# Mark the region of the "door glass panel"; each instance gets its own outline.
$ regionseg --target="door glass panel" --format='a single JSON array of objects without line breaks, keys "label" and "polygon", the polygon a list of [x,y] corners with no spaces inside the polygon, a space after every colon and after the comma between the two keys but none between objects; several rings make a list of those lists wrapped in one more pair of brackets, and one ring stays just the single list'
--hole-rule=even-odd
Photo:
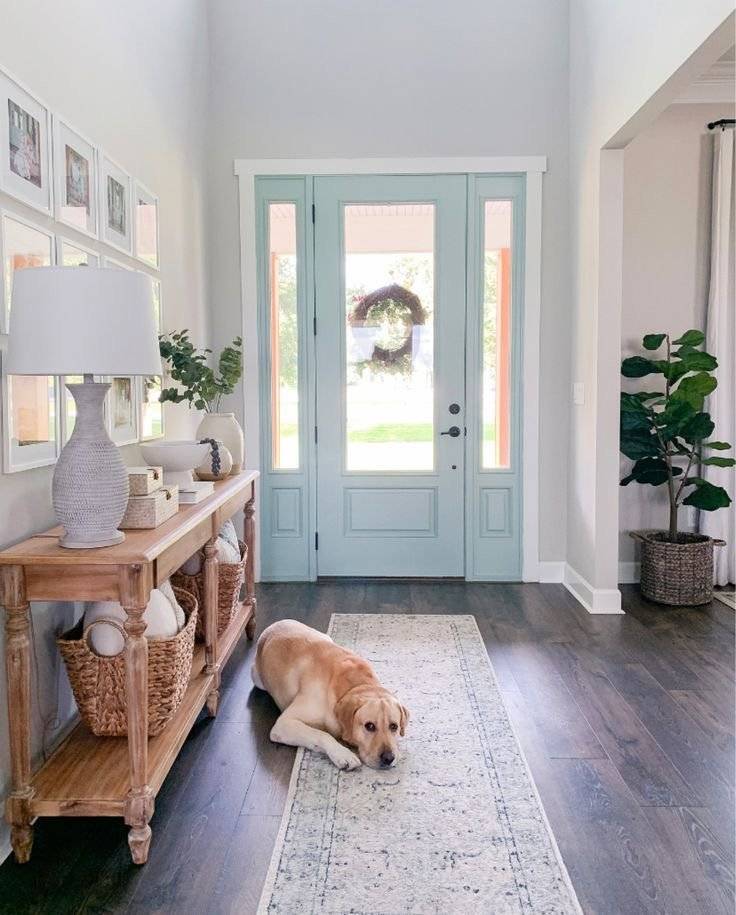
[{"label": "door glass panel", "polygon": [[348,471],[425,471],[434,469],[434,341],[433,328],[434,296],[434,204],[412,204],[348,205],[344,206],[346,353],[346,466]]},{"label": "door glass panel", "polygon": [[511,359],[512,301],[511,279],[512,269],[511,235],[512,231],[512,202],[508,200],[486,200],[484,209],[483,355],[482,396],[482,469],[510,468]]},{"label": "door glass panel", "polygon": [[296,226],[297,216],[296,203],[270,203],[268,209],[269,231],[269,270],[271,346],[271,393],[272,464],[274,469],[299,469],[299,439],[298,352],[299,340],[297,314],[298,287],[297,282]]}]

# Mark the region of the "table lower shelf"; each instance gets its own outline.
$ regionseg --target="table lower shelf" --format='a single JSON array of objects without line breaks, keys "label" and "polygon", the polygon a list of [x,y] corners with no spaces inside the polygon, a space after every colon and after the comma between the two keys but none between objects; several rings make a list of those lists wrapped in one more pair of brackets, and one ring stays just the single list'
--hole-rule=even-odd
[{"label": "table lower shelf", "polygon": [[[33,796],[30,802],[32,816],[122,816],[129,787],[129,762],[127,738],[96,737],[80,722],[32,779]],[[155,795],[159,790],[180,749],[214,685],[215,675],[205,673],[205,648],[197,643],[190,681],[182,703],[162,733],[148,740],[148,783]],[[218,664],[222,670],[252,615],[252,607],[244,603],[218,641]]]}]

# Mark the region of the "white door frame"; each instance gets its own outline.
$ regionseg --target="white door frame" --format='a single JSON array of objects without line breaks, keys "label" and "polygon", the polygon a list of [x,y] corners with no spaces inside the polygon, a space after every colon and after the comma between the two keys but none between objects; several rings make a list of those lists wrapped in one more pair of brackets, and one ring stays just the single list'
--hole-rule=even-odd
[{"label": "white door frame", "polygon": [[[236,159],[233,165],[239,188],[242,333],[244,344],[244,367],[243,386],[245,427],[247,431],[246,465],[248,470],[260,470],[259,341],[255,330],[258,326],[258,301],[255,178],[259,176],[299,176],[381,174],[385,175],[478,173],[483,174],[526,173],[526,203],[523,338],[523,378],[522,463],[523,497],[522,532],[522,581],[539,581],[539,395],[542,239],[542,175],[547,169],[546,156],[468,157],[440,158],[296,159]],[[260,580],[260,553],[256,550],[256,578]],[[313,499],[313,492],[310,496],[310,512]]]}]

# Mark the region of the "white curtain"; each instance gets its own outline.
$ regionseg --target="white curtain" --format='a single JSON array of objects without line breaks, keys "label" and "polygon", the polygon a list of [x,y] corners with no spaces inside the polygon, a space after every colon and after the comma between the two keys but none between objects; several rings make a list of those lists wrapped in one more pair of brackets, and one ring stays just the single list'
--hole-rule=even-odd
[{"label": "white curtain", "polygon": [[[711,262],[706,331],[707,350],[718,359],[717,388],[709,398],[707,407],[715,424],[715,438],[736,445],[736,328],[735,257],[736,247],[734,190],[734,128],[717,130],[714,139]],[[727,545],[715,549],[714,583],[720,586],[736,582],[736,469],[702,465],[702,476],[714,484],[725,487],[733,501],[729,507],[712,512],[700,511],[700,528],[702,533],[725,540]],[[736,450],[726,452],[709,452],[713,455],[734,456]]]}]

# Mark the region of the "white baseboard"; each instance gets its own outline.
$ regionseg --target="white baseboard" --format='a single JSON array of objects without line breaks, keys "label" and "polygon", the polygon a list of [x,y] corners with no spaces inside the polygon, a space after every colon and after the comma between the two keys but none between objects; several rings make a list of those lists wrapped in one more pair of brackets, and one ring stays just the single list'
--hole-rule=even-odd
[{"label": "white baseboard", "polygon": [[639,583],[640,579],[640,562],[636,561],[621,561],[619,565],[618,582],[625,584],[632,584]]},{"label": "white baseboard", "polygon": [[624,612],[621,607],[621,595],[619,589],[603,589],[595,588],[567,562],[565,566],[563,583],[568,590],[585,608],[590,614],[623,614]]},{"label": "white baseboard", "polygon": [[564,581],[565,561],[539,561],[539,570],[538,581],[545,583],[561,583]]}]

